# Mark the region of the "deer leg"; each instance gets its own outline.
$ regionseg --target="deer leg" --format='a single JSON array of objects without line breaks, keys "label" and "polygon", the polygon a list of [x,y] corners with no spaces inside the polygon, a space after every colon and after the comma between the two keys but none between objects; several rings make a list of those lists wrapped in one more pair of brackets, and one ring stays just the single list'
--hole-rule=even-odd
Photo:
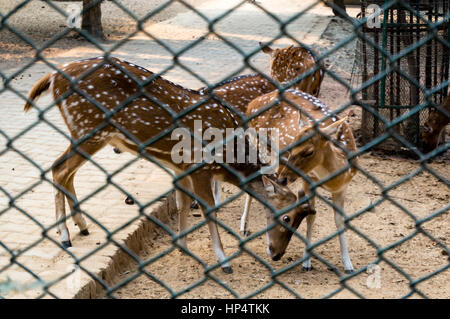
[{"label": "deer leg", "polygon": [[56,190],[55,193],[56,220],[58,222],[57,229],[57,233],[59,234],[61,243],[64,248],[67,248],[72,246],[72,245],[70,241],[70,236],[68,228],[66,223],[65,216],[66,218],[65,211],[65,204],[64,195],[60,190]]},{"label": "deer leg", "polygon": [[308,251],[308,246],[310,245],[312,237],[313,226],[315,221],[315,214],[311,215],[306,216],[307,223],[307,243],[306,243],[304,251],[303,258],[307,258],[302,262],[302,266],[303,270],[308,271],[312,270],[311,261],[311,256]]},{"label": "deer leg", "polygon": [[[183,233],[187,227],[187,218],[190,210],[190,206],[192,199],[185,193],[181,190],[176,190],[176,197],[179,219],[179,234]],[[183,187],[183,188],[187,190],[192,191],[190,180],[186,177],[179,181],[178,180],[179,185]],[[177,239],[177,244],[187,251],[187,246],[186,235]]]},{"label": "deer leg", "polygon": [[206,209],[202,208],[205,218],[208,218],[208,225],[209,230],[211,235],[213,247],[216,257],[221,264],[222,269],[225,273],[229,274],[233,272],[229,262],[223,262],[226,258],[220,238],[216,222],[213,221],[209,219],[210,216],[211,217],[216,218],[216,213],[214,212],[210,213],[209,217],[207,215],[206,217]]},{"label": "deer leg", "polygon": [[220,182],[218,181],[213,180],[214,196],[214,200],[216,208],[220,203],[220,196],[221,192],[220,187]]},{"label": "deer leg", "polygon": [[[336,210],[334,210],[334,214],[336,226],[337,230],[340,231],[339,238],[341,255],[341,259],[344,265],[344,269],[346,274],[352,273],[354,270],[348,251],[347,244],[345,236],[344,221],[344,216]],[[344,208],[344,204],[345,196],[343,191],[338,193],[333,193],[332,196],[333,202],[335,205],[343,210]]]},{"label": "deer leg", "polygon": [[[208,226],[210,233],[213,247],[216,257],[221,265],[222,269],[225,273],[229,274],[233,272],[229,262],[225,262],[226,256],[224,252],[219,233],[217,223],[210,218],[216,219],[216,212],[211,212],[207,214],[205,205],[201,205],[202,211],[204,216],[207,220]],[[212,187],[204,187],[204,185],[200,185],[201,183],[194,184],[194,189],[196,194],[201,194],[201,197],[208,207],[214,207],[214,196],[212,191]],[[195,180],[203,181],[207,178],[199,177]]]},{"label": "deer leg", "polygon": [[[86,161],[86,158],[78,153],[74,152],[71,145],[55,162],[52,169],[54,183],[63,189],[56,189],[55,194],[56,219],[58,223],[58,231],[62,245],[66,248],[71,246],[70,235],[66,223],[65,200],[65,196],[67,197],[72,210],[74,205],[72,198],[76,199],[73,186],[73,179],[76,172]],[[86,144],[79,146],[79,149],[83,152],[91,156],[104,145],[98,144]],[[87,231],[85,222],[79,213],[75,213],[74,219],[82,231]]]},{"label": "deer leg", "polygon": [[242,215],[240,223],[240,231],[243,236],[247,236],[250,234],[248,230],[248,224],[249,212],[251,204],[252,198],[249,194],[246,194],[246,198],[245,203],[243,215]]},{"label": "deer leg", "polygon": [[[69,197],[71,196],[66,195],[69,206],[72,212],[72,218],[75,224],[79,227],[81,235],[85,236],[89,235],[89,232],[87,228],[87,224],[79,209],[75,209],[75,202]],[[73,183],[74,177],[74,173],[69,179],[67,183],[66,188],[71,194],[75,200],[76,201],[78,201],[76,195]]]},{"label": "deer leg", "polygon": [[[213,179],[212,184],[212,186],[214,190],[214,194],[215,204],[216,208],[219,205],[220,201],[220,182],[218,181],[214,181]],[[193,200],[190,206],[191,209],[197,209],[199,208],[199,204],[197,200]]]},{"label": "deer leg", "polygon": [[[310,245],[312,238],[313,227],[315,220],[316,216],[315,214],[311,214],[306,217],[307,225],[307,230],[306,235],[307,239],[307,243],[305,243],[304,253],[302,258],[305,260],[302,263],[302,267],[304,271],[309,271],[313,269],[311,265],[311,256],[308,251],[308,246]],[[308,195],[312,192],[309,189],[309,184],[305,182],[304,183],[303,189],[306,195]],[[311,203],[312,209],[315,209],[315,196],[313,196],[310,201]]]}]

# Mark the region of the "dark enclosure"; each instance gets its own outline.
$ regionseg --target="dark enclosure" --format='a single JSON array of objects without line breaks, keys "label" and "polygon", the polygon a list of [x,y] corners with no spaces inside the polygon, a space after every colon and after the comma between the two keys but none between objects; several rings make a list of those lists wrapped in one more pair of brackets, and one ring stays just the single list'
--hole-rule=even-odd
[{"label": "dark enclosure", "polygon": [[[387,132],[396,133],[421,150],[420,134],[430,109],[441,103],[448,91],[448,87],[436,88],[449,79],[449,49],[444,43],[439,41],[437,37],[445,41],[449,41],[449,26],[448,21],[443,22],[445,16],[449,14],[449,0],[444,0],[401,1],[393,6],[379,12],[379,24],[364,24],[361,31],[367,39],[360,39],[359,52],[356,57],[360,70],[359,74],[361,82],[369,84],[358,96],[364,106],[361,124],[361,139],[364,144]],[[391,136],[376,146],[377,148],[400,153],[408,148],[396,138]],[[387,1],[361,1],[361,18],[368,17],[374,12],[374,8],[377,4],[382,9]],[[399,121],[395,126],[387,127],[378,117],[382,117],[388,121]],[[372,41],[387,52],[390,56],[384,54],[370,43]],[[422,19],[413,12],[422,13],[428,20]],[[403,52],[410,52],[400,58],[395,57]],[[404,116],[410,112],[415,113],[408,117]]]}]

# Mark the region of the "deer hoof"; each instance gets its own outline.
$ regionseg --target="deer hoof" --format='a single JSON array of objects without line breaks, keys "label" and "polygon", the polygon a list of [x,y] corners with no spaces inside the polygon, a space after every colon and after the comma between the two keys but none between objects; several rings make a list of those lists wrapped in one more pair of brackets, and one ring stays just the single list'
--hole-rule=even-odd
[{"label": "deer hoof", "polygon": [[346,269],[345,272],[345,274],[349,274],[354,273],[354,270],[352,269]]},{"label": "deer hoof", "polygon": [[72,247],[72,245],[70,241],[62,241],[62,245],[65,249],[71,247]]},{"label": "deer hoof", "polygon": [[85,230],[81,230],[80,233],[80,234],[84,236],[88,236],[89,234],[89,230],[87,229],[83,229]]},{"label": "deer hoof", "polygon": [[231,267],[229,266],[225,267],[222,267],[223,272],[227,274],[229,274],[233,273],[233,271]]},{"label": "deer hoof", "polygon": [[128,205],[133,205],[135,203],[133,199],[128,196],[125,200],[125,203]]},{"label": "deer hoof", "polygon": [[309,266],[311,267],[303,267],[305,266],[302,267],[303,271],[312,271],[313,269],[313,267]]},{"label": "deer hoof", "polygon": [[193,209],[197,209],[199,208],[199,204],[198,203],[195,199],[194,201],[192,201],[190,208]]},{"label": "deer hoof", "polygon": [[246,231],[241,231],[241,235],[244,237],[246,237],[250,236],[251,232],[248,230],[244,230]]},{"label": "deer hoof", "polygon": [[328,270],[336,273],[338,272],[337,268],[331,267],[327,267]]}]

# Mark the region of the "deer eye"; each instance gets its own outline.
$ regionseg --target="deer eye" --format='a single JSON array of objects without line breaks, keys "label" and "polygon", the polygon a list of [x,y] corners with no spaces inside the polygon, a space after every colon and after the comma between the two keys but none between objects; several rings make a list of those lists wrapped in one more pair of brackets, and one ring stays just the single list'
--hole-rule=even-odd
[{"label": "deer eye", "polygon": [[301,152],[301,156],[304,157],[308,157],[314,154],[314,150],[312,147],[311,149],[307,149]]},{"label": "deer eye", "polygon": [[288,215],[284,215],[282,218],[283,222],[288,223],[290,222],[290,217]]}]

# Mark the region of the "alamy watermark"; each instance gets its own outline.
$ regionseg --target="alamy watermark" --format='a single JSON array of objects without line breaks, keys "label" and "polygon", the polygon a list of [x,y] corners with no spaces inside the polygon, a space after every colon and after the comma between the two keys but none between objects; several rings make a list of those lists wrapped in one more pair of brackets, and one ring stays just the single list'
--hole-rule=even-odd
[{"label": "alamy watermark", "polygon": [[381,269],[379,265],[373,264],[369,264],[366,271],[369,275],[367,278],[366,282],[366,286],[369,288],[373,289],[377,289],[381,288]]},{"label": "alamy watermark", "polygon": [[81,287],[81,271],[79,266],[74,264],[67,266],[66,271],[71,274],[65,278],[66,286],[69,291],[74,292],[78,291]]},{"label": "alamy watermark", "polygon": [[82,9],[80,5],[74,4],[69,4],[66,9],[66,11],[68,15],[66,22],[68,27],[71,28],[80,28],[81,26],[81,15]]},{"label": "alamy watermark", "polygon": [[379,5],[375,4],[371,4],[367,6],[367,11],[369,12],[374,11],[368,16],[367,17],[367,22],[366,24],[368,28],[380,28],[381,24],[380,18],[382,13],[383,13],[383,10]]},{"label": "alamy watermark", "polygon": [[205,162],[209,164],[214,163],[242,163],[255,164],[259,163],[270,166],[273,173],[278,169],[279,159],[279,132],[278,128],[261,128],[257,130],[253,128],[248,128],[245,132],[243,128],[231,128],[221,129],[213,127],[209,127],[203,132],[202,120],[195,120],[192,135],[188,128],[177,128],[171,132],[171,140],[179,140],[172,149],[171,154],[172,161],[177,164],[182,163],[200,163]]}]

